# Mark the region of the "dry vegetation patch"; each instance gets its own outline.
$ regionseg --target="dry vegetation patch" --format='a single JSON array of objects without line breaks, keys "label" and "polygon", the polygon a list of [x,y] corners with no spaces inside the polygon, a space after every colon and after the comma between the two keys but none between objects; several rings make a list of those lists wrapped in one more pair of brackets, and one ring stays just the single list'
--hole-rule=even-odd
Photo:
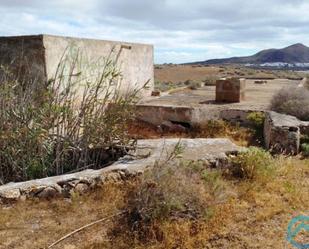
[{"label": "dry vegetation patch", "polygon": [[284,88],[279,91],[273,98],[271,102],[271,110],[281,113],[291,115],[296,117],[301,120],[308,121],[309,121],[309,90],[304,87],[293,87],[289,88]]},{"label": "dry vegetation patch", "polygon": [[[309,161],[282,157],[272,159],[274,171],[270,173],[270,178],[259,170],[254,174],[260,177],[248,178],[235,178],[196,162],[183,162],[179,156],[175,156],[173,161],[159,164],[154,169],[138,179],[116,184],[110,183],[86,196],[77,195],[67,200],[60,199],[51,201],[39,202],[35,200],[18,203],[12,206],[0,206],[0,248],[44,248],[64,235],[77,228],[111,214],[124,210],[128,212],[126,216],[120,216],[82,231],[63,241],[54,248],[82,248],[86,249],[119,248],[234,248],[291,248],[285,241],[287,225],[291,218],[300,214],[307,214],[309,201],[308,188]],[[260,164],[257,158],[268,157],[263,151],[256,153],[249,152],[246,157],[252,156],[250,161],[241,157],[242,165],[250,165],[255,164],[262,168],[267,168],[267,165]]]},{"label": "dry vegetation patch", "polygon": [[0,66],[0,185],[12,181],[22,181],[73,172],[89,168],[99,168],[118,158],[124,154],[126,146],[131,146],[135,143],[127,136],[127,123],[134,118],[134,104],[137,100],[140,89],[133,89],[125,95],[120,93],[121,81],[121,74],[117,62],[112,56],[93,62],[85,61],[86,57],[81,51],[74,47],[67,50],[59,64],[54,78],[47,82],[25,81],[13,74],[6,68]]},{"label": "dry vegetation patch", "polygon": [[161,91],[166,91],[175,88],[186,86],[186,82],[190,81],[192,82],[196,82],[202,85],[215,85],[216,80],[220,78],[229,77],[238,77],[250,79],[275,79],[279,78],[284,79],[292,79],[299,80],[303,78],[304,74],[297,72],[289,70],[274,70],[258,69],[250,68],[239,65],[215,65],[211,66],[207,65],[161,65],[155,67],[155,88]]}]

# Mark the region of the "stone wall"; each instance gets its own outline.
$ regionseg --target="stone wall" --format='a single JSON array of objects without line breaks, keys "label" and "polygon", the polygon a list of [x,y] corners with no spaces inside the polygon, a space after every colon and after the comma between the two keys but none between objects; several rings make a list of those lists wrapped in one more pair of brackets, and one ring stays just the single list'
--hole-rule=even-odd
[{"label": "stone wall", "polygon": [[305,134],[309,135],[309,122],[303,122],[299,120],[295,117],[270,111],[266,113],[266,117],[264,125],[264,136],[265,144],[266,148],[271,150],[276,153],[294,154],[298,154],[300,149],[300,141],[301,135],[305,135]]},{"label": "stone wall", "polygon": [[103,67],[90,67],[95,63],[99,65],[101,61],[108,57],[117,62],[117,64],[122,74],[120,88],[121,92],[125,93],[135,88],[139,88],[147,82],[149,89],[143,91],[143,96],[149,96],[154,86],[153,51],[153,46],[151,45],[99,40],[64,37],[45,35],[38,35],[36,36],[4,37],[0,37],[0,63],[9,66],[14,72],[43,82],[54,77],[59,63],[62,59],[64,54],[67,54],[77,50],[81,53],[82,57],[81,63],[89,67],[83,66],[81,67],[87,71],[83,74],[93,74],[97,71],[103,71]]},{"label": "stone wall", "polygon": [[117,181],[126,180],[141,174],[148,168],[156,165],[156,163],[165,162],[175,150],[175,146],[181,146],[183,149],[181,160],[196,161],[200,161],[213,167],[226,167],[228,162],[228,156],[237,154],[237,153],[246,149],[233,144],[229,139],[176,139],[161,139],[141,140],[137,141],[137,146],[136,150],[132,151],[127,155],[112,165],[103,169],[95,170],[90,169],[75,173],[23,182],[15,183],[10,183],[0,186],[0,202],[7,202],[30,198],[51,198],[59,196],[68,197],[72,194],[77,192],[82,194],[91,189],[111,181]]}]

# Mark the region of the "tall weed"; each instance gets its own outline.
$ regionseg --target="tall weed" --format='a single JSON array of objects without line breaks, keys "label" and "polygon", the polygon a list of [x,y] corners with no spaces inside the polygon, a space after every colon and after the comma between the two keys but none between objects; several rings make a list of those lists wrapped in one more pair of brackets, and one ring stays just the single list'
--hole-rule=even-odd
[{"label": "tall weed", "polygon": [[65,51],[53,78],[46,82],[30,81],[23,81],[10,72],[9,68],[1,67],[0,98],[0,184],[12,181],[19,181],[61,174],[88,168],[98,168],[125,153],[128,146],[133,147],[134,143],[127,134],[127,123],[134,118],[134,104],[137,100],[140,88],[135,88],[124,94],[120,92],[122,76],[117,61],[117,52],[113,49],[108,57],[93,61],[89,61],[86,55],[76,47],[72,46]]}]

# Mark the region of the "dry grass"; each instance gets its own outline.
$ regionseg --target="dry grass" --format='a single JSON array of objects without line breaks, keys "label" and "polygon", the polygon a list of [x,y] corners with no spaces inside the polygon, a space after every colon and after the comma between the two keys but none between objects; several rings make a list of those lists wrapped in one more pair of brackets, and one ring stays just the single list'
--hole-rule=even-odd
[{"label": "dry grass", "polygon": [[[206,198],[206,204],[210,214],[206,219],[190,219],[171,215],[165,219],[157,220],[153,225],[156,231],[160,231],[159,236],[143,240],[132,240],[132,233],[114,235],[114,228],[124,229],[125,225],[116,219],[109,222],[96,225],[75,235],[59,244],[55,248],[77,249],[128,248],[184,248],[188,249],[209,248],[292,248],[287,244],[285,239],[287,225],[291,218],[300,214],[308,214],[309,206],[309,183],[308,179],[309,171],[309,161],[295,158],[276,158],[276,172],[271,181],[250,181],[227,179],[221,178],[228,187],[220,190],[226,197],[218,200],[216,195],[212,195],[212,199]],[[18,203],[12,206],[0,206],[0,248],[19,248],[23,249],[44,248],[49,244],[65,234],[79,227],[110,214],[126,208],[128,194],[140,187],[139,181],[110,184],[86,196],[75,196],[70,200],[61,199],[50,201],[27,201]],[[192,183],[188,178],[188,188]],[[194,190],[190,195],[198,195]],[[205,184],[206,188],[211,189],[209,185]]]},{"label": "dry grass", "polygon": [[[75,229],[98,219],[112,214],[118,210],[123,208],[124,199],[126,191],[130,188],[131,184],[113,184],[111,183],[85,196],[75,195],[70,199],[57,199],[49,201],[29,200],[17,204],[13,206],[1,206],[0,211],[0,248],[6,249],[11,248],[23,248],[31,249],[44,248],[61,237],[63,235],[70,232]],[[72,248],[81,248],[76,245],[87,245],[87,243],[105,242],[106,238],[106,228],[112,224],[108,222],[103,224],[99,224],[88,230],[74,236],[55,248],[63,248],[72,243],[77,246]],[[87,241],[83,240],[87,237]]]},{"label": "dry grass", "polygon": [[166,84],[162,89],[172,88],[173,85],[182,84],[186,81],[189,80],[208,83],[208,84],[213,85],[213,80],[222,77],[240,77],[251,78],[266,79],[285,78],[298,79],[304,76],[297,72],[292,71],[280,70],[269,70],[255,69],[243,67],[235,65],[213,66],[203,66],[181,65],[164,65],[155,67],[155,79],[158,84]]},{"label": "dry grass", "polygon": [[174,84],[180,82],[184,82],[188,80],[199,81],[199,82],[204,81],[207,77],[209,75],[218,74],[219,72],[219,68],[217,67],[204,67],[182,66],[163,66],[163,67],[159,69],[155,69],[155,79],[160,82],[170,82]]},{"label": "dry grass", "polygon": [[309,91],[309,78],[307,77],[309,77],[307,74],[306,77],[306,82],[305,80],[304,85]]}]

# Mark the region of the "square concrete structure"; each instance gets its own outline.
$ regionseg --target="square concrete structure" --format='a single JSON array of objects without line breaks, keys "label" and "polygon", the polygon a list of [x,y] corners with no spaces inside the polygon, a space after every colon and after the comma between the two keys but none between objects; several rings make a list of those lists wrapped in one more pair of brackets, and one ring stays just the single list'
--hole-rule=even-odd
[{"label": "square concrete structure", "polygon": [[244,100],[245,98],[245,87],[246,83],[245,79],[231,78],[227,78],[225,79],[221,79],[216,81],[216,102],[224,102],[231,103],[240,102]]},{"label": "square concrete structure", "polygon": [[[0,65],[6,65],[16,74],[20,77],[28,78],[45,82],[54,77],[59,63],[62,57],[67,50],[73,46],[83,53],[87,60],[88,64],[110,56],[113,50],[113,59],[115,59],[122,74],[121,85],[121,91],[124,93],[131,89],[143,86],[147,81],[149,89],[143,91],[143,96],[150,96],[154,86],[153,49],[152,45],[100,40],[65,37],[46,35],[32,35],[30,36],[0,37]],[[102,70],[102,68],[98,68],[97,70]]]},{"label": "square concrete structure", "polygon": [[309,136],[309,122],[302,121],[293,116],[277,113],[272,111],[268,111],[265,116],[264,129],[264,135],[265,145],[267,149],[271,150],[275,153],[282,153],[294,155],[300,153],[301,140],[301,136]]}]

